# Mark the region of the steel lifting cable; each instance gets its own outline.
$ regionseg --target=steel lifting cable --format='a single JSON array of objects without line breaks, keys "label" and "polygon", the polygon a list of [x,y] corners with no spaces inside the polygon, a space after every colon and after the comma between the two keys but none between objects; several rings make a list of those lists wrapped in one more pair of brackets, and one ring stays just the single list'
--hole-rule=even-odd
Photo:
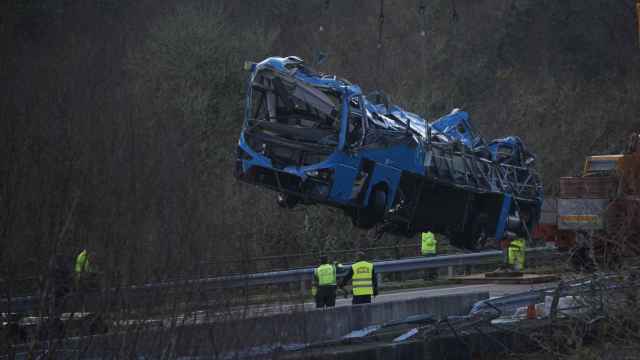
[{"label": "steel lifting cable", "polygon": [[458,28],[456,25],[459,19],[459,15],[457,9],[456,3],[455,1],[457,0],[451,0],[451,25],[453,28],[453,32],[452,36],[453,38],[453,42],[455,43],[458,33]]},{"label": "steel lifting cable", "polygon": [[424,37],[426,36],[426,15],[425,17],[426,9],[425,2],[424,0],[420,0],[418,11],[419,21],[421,22],[420,33],[421,36]]},{"label": "steel lifting cable", "polygon": [[[325,0],[324,6],[322,12],[323,18],[326,18],[327,16],[330,5],[330,0]],[[319,32],[325,31],[321,21],[321,23],[319,27]]]},{"label": "steel lifting cable", "polygon": [[636,11],[638,30],[638,47],[640,47],[640,0],[636,0]]},{"label": "steel lifting cable", "polygon": [[384,0],[380,0],[379,14],[378,21],[378,36],[377,40],[378,58],[378,67],[377,72],[379,72],[375,75],[376,83],[379,88],[379,83],[383,73],[384,67],[383,44],[382,40],[383,36],[383,31],[385,18],[384,13]]},{"label": "steel lifting cable", "polygon": [[325,25],[323,25],[323,21],[327,19],[330,6],[330,0],[325,0],[322,10],[321,9],[320,23],[316,37],[317,37],[316,45],[314,51],[313,55],[314,57],[313,62],[314,66],[322,64],[326,58],[327,54],[321,47],[321,45],[327,45],[326,42],[323,44],[323,36],[325,40],[328,37],[321,35],[325,30]]},{"label": "steel lifting cable", "polygon": [[[456,24],[458,20],[458,15],[457,8],[455,0],[450,0],[451,8],[451,25],[453,28],[451,35],[451,41],[450,41],[452,52],[453,57],[452,62],[452,68],[457,68],[456,64],[459,57],[458,54],[459,51],[456,50],[457,46],[456,45],[458,36],[457,35],[458,30]],[[450,108],[454,107],[453,100],[452,91],[449,91],[449,104],[448,104]]]},{"label": "steel lifting cable", "polygon": [[458,14],[456,5],[455,0],[451,0],[451,19],[453,22],[457,22],[458,18]]},{"label": "steel lifting cable", "polygon": [[382,39],[384,23],[385,18],[384,15],[384,0],[380,0],[379,16],[378,21],[379,25],[378,34],[377,48],[381,49],[382,47]]},{"label": "steel lifting cable", "polygon": [[[426,59],[426,27],[427,23],[426,16],[426,9],[425,0],[420,0],[418,11],[419,21],[421,22],[420,35],[425,39],[418,39],[422,42],[421,51],[421,64],[423,72],[423,76],[426,76],[427,72]],[[423,105],[422,107],[425,114],[424,115],[426,119],[427,102],[426,99],[426,89],[425,82],[420,83]],[[426,137],[426,131],[425,134]]]}]

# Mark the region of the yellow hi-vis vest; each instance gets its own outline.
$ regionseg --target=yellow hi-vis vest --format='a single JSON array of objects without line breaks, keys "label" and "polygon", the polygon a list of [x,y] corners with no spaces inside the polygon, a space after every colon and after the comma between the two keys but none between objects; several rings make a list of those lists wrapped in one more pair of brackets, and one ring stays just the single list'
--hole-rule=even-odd
[{"label": "yellow hi-vis vest", "polygon": [[88,257],[87,252],[88,251],[84,250],[78,254],[76,258],[75,268],[75,272],[78,274],[85,272],[89,272],[90,270],[89,260]]},{"label": "yellow hi-vis vest", "polygon": [[318,279],[318,286],[336,285],[336,270],[334,265],[330,264],[323,264],[315,269],[315,273]]},{"label": "yellow hi-vis vest", "polygon": [[373,295],[373,264],[369,262],[365,261],[360,261],[353,264],[352,267],[353,274],[352,279],[352,291],[354,296]]},{"label": "yellow hi-vis vest", "polygon": [[436,241],[435,235],[431,232],[429,231],[425,233],[422,233],[421,238],[421,254],[424,255],[435,255],[436,253],[437,239]]},{"label": "yellow hi-vis vest", "polygon": [[523,270],[525,262],[525,243],[524,239],[519,238],[512,241],[511,242],[508,249],[508,263],[513,266],[516,265],[519,270]]}]

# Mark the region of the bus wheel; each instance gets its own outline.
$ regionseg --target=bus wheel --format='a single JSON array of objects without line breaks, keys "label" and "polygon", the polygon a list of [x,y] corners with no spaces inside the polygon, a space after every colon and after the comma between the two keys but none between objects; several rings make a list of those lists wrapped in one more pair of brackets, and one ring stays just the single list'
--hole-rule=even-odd
[{"label": "bus wheel", "polygon": [[369,229],[383,220],[386,206],[387,194],[382,188],[375,188],[370,195],[369,203],[366,207],[358,210],[356,214],[356,226],[365,229]]}]

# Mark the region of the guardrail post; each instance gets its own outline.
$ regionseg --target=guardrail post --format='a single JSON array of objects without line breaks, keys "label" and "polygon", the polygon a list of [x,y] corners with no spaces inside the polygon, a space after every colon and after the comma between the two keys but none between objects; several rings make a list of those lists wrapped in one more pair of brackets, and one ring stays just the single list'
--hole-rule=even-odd
[{"label": "guardrail post", "polygon": [[448,266],[448,276],[449,278],[453,278],[454,276],[454,267],[455,266],[452,265]]},{"label": "guardrail post", "polygon": [[307,290],[306,289],[306,282],[304,279],[300,281],[300,292],[302,297],[305,297],[306,295]]},{"label": "guardrail post", "polygon": [[376,273],[377,280],[377,284],[378,288],[381,288],[383,283],[383,280],[382,273]]}]

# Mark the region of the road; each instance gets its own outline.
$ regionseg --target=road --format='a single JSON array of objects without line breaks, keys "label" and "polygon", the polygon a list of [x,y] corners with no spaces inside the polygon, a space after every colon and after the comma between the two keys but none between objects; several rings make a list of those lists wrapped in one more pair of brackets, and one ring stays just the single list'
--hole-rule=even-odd
[{"label": "road", "polygon": [[[553,285],[547,284],[506,285],[496,284],[453,285],[444,285],[436,287],[418,289],[398,290],[381,294],[374,299],[375,303],[402,300],[409,300],[415,298],[440,296],[445,295],[460,294],[476,292],[489,292],[490,297],[495,297],[548,287]],[[351,305],[351,298],[347,299],[338,299],[336,306]],[[312,307],[312,303],[307,304]]]},{"label": "road", "polygon": [[[201,325],[216,322],[226,322],[241,319],[260,317],[276,314],[300,311],[312,311],[316,308],[313,302],[299,303],[263,304],[260,305],[235,306],[226,310],[217,309],[203,310],[187,313],[174,317],[159,317],[154,319],[118,321],[108,334],[65,338],[67,343],[76,345],[68,345],[71,350],[80,342],[90,340],[105,339],[111,336],[118,336],[126,334],[130,326],[136,327],[135,332],[142,330],[147,331],[161,330],[177,326]],[[379,295],[374,299],[375,303],[409,300],[419,298],[481,292],[488,292],[493,297],[523,292],[553,286],[553,284],[521,285],[476,284],[472,285],[442,285],[433,287],[408,289],[389,291]],[[339,297],[336,302],[336,307],[351,306],[351,298],[346,299]],[[20,347],[16,349],[21,355],[27,354],[26,348]]]},{"label": "road", "polygon": [[[552,283],[536,284],[517,285],[495,284],[453,285],[442,285],[434,287],[411,289],[396,290],[383,293],[374,298],[374,303],[380,303],[407,300],[419,298],[479,292],[488,292],[491,297],[496,297],[549,287]],[[155,319],[150,322],[161,323],[166,326],[175,321],[184,325],[205,323],[222,319],[227,320],[240,317],[247,318],[265,316],[281,313],[300,311],[310,311],[315,309],[315,303],[311,302],[303,303],[286,303],[239,306],[222,311],[212,312],[204,310],[197,311],[181,315],[171,319]],[[339,290],[336,302],[336,307],[351,306],[351,298],[342,298]]]}]

